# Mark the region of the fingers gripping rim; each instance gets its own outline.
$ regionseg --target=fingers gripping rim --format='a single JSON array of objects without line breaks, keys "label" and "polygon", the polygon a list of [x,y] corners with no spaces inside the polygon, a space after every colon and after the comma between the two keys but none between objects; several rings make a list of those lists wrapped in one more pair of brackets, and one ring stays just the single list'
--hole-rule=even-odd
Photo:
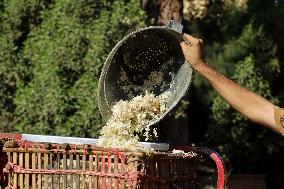
[{"label": "fingers gripping rim", "polygon": [[186,46],[190,46],[191,47],[192,46],[192,42],[190,42],[184,35],[183,37],[184,43]]}]

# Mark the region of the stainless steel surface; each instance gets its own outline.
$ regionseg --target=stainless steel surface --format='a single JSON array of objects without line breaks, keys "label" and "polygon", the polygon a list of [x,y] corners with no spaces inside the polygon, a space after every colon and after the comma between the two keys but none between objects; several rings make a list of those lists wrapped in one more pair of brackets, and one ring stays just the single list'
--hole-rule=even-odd
[{"label": "stainless steel surface", "polygon": [[183,26],[181,23],[177,22],[173,21],[175,20],[170,20],[166,26],[164,26],[175,31],[181,34],[182,34]]},{"label": "stainless steel surface", "polygon": [[[43,143],[44,142],[54,143],[61,144],[71,144],[84,145],[84,144],[88,145],[88,144],[92,145],[96,145],[98,139],[88,138],[70,137],[55,136],[43,135],[42,135],[23,134],[22,135],[22,140],[26,140],[26,141]],[[139,142],[144,146],[149,146],[152,148],[157,151],[168,151],[169,149],[169,144],[165,143],[155,143],[143,142]]]}]

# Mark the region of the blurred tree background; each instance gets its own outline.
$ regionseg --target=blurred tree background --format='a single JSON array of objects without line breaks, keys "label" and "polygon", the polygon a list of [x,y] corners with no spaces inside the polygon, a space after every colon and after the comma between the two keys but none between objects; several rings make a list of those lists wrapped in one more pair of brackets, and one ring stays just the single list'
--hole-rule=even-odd
[{"label": "blurred tree background", "polygon": [[87,137],[97,137],[102,123],[97,104],[97,88],[100,69],[112,47],[127,33],[145,25],[147,21],[144,13],[140,7],[140,3],[135,0],[103,0],[99,1],[89,0],[0,0],[0,28],[1,32],[0,53],[0,127],[2,132],[9,132],[14,131],[25,133],[50,134]]},{"label": "blurred tree background", "polygon": [[[278,105],[283,107],[284,103],[284,58],[283,54],[284,50],[284,43],[281,39],[281,32],[284,28],[284,16],[281,14],[284,10],[284,1],[264,0],[188,0],[184,2],[184,19],[185,31],[194,35],[199,36],[205,40],[205,55],[208,62],[219,71],[233,80],[245,87],[263,96]],[[191,91],[188,110],[190,133],[189,137],[191,142],[211,147],[220,153],[227,164],[228,171],[233,173],[264,174],[268,175],[268,188],[278,188],[284,183],[282,181],[284,166],[281,162],[284,158],[284,140],[282,136],[251,122],[233,109],[212,89],[205,80],[196,74]]]},{"label": "blurred tree background", "polygon": [[[282,38],[284,27],[284,0],[142,0],[0,0],[0,132],[15,132],[87,137],[97,137],[102,124],[97,105],[97,87],[100,69],[112,47],[124,36],[137,28],[153,24],[165,25],[169,16],[183,22],[185,32],[204,38],[205,44],[206,60],[219,71],[235,81],[265,97],[280,106],[284,107],[284,42]],[[207,146],[217,150],[223,157],[227,164],[228,170],[234,173],[255,173],[268,175],[268,188],[279,188],[283,182],[284,141],[282,137],[265,128],[258,126],[251,122],[235,111],[216,93],[208,83],[196,74],[187,98],[183,100],[176,109],[176,113],[170,116],[177,135],[184,133],[179,139],[184,144],[194,143],[198,145]],[[182,122],[187,127],[178,127]]]}]

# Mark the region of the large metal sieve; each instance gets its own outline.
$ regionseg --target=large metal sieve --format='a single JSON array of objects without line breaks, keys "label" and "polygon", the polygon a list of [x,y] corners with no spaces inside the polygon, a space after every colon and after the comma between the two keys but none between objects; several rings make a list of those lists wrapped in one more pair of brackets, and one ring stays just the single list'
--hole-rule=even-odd
[{"label": "large metal sieve", "polygon": [[[103,66],[99,82],[99,91],[98,95],[99,107],[102,116],[106,121],[111,115],[111,107],[120,100],[129,100],[135,96],[142,94],[146,91],[159,95],[169,90],[172,94],[166,106],[167,108],[166,112],[157,120],[153,120],[150,125],[157,123],[160,120],[175,106],[186,92],[191,82],[193,69],[192,71],[190,64],[186,63],[179,43],[183,41],[182,30],[182,25],[174,21],[170,21],[166,26],[150,26],[133,32],[124,37],[121,41],[117,43],[108,56]],[[154,83],[152,86],[150,82]]]}]

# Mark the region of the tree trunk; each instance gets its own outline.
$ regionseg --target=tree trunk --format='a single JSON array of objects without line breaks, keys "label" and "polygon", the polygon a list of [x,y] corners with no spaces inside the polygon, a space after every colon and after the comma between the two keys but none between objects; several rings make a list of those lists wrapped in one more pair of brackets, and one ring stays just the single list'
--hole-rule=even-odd
[{"label": "tree trunk", "polygon": [[176,21],[180,22],[182,21],[183,13],[183,0],[141,0],[141,6],[146,12],[149,16],[155,19],[155,25],[166,25],[170,19],[176,20]]},{"label": "tree trunk", "polygon": [[[166,25],[169,20],[173,20],[181,22],[183,17],[183,0],[141,0],[141,6],[143,10],[147,13],[149,17],[155,19],[155,25]],[[171,116],[167,115],[161,122],[157,124],[160,142],[165,142],[173,144],[181,145],[185,145],[189,143],[189,134],[188,117],[176,119],[173,115]]]}]

